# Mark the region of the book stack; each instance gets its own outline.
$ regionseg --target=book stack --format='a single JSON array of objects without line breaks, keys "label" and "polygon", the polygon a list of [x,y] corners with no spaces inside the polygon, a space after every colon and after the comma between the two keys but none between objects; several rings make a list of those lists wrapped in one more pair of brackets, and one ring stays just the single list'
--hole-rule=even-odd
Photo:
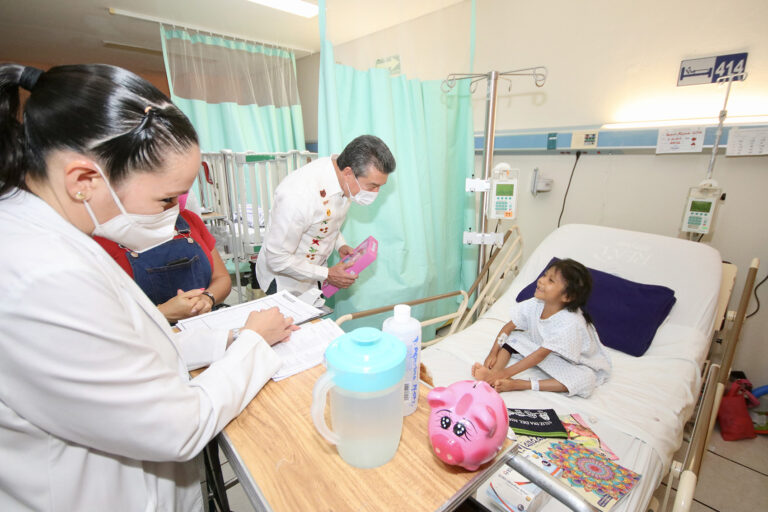
[{"label": "book stack", "polygon": [[562,422],[561,422],[554,409],[517,409],[507,408],[509,424],[510,429],[516,434],[529,436],[559,438],[567,438],[568,434]]},{"label": "book stack", "polygon": [[[578,414],[558,417],[553,409],[508,409],[510,422],[511,438],[517,440],[519,452],[562,483],[571,487],[596,509],[608,512],[626,496],[640,479],[640,475],[619,464],[617,456],[600,439]],[[505,466],[494,474],[489,481],[486,494],[492,505],[503,511],[537,512],[549,501],[550,496],[513,469]]]}]

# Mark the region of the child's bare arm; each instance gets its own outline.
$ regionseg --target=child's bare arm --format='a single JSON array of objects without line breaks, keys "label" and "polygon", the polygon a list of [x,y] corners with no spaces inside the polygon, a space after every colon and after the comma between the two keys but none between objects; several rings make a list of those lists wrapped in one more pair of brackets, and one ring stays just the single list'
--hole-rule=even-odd
[{"label": "child's bare arm", "polygon": [[500,372],[499,378],[509,378],[529,368],[536,366],[548,356],[551,352],[551,350],[544,348],[539,348],[519,361]]},{"label": "child's bare arm", "polygon": [[494,366],[501,347],[499,343],[500,339],[505,339],[516,327],[514,323],[510,321],[503,326],[493,343],[488,355],[485,360],[483,366],[490,369]]}]

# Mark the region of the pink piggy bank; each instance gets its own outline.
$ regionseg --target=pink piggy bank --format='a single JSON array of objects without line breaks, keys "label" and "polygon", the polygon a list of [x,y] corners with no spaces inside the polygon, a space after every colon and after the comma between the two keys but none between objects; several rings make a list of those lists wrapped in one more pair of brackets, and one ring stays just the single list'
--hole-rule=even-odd
[{"label": "pink piggy bank", "polygon": [[506,407],[500,395],[487,382],[466,380],[454,383],[447,387],[438,387],[431,390],[427,397],[431,410],[428,427],[428,434],[434,451],[438,458],[447,464],[460,466],[473,472],[482,464],[492,459],[502,447],[508,430],[508,419]]}]

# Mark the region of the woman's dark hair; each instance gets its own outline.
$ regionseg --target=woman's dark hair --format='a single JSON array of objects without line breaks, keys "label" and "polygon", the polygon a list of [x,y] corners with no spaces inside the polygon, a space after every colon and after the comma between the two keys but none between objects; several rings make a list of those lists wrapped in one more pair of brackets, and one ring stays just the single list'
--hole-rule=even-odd
[{"label": "woman's dark hair", "polygon": [[588,300],[592,290],[592,278],[587,268],[580,263],[572,259],[555,260],[548,268],[557,270],[563,278],[566,284],[565,289],[565,293],[570,300],[565,306],[568,311],[575,312],[580,308],[587,323],[592,323],[591,318],[585,309]]},{"label": "woman's dark hair", "polygon": [[386,144],[378,137],[371,135],[362,135],[352,140],[337,158],[337,166],[342,170],[347,167],[351,167],[356,177],[364,176],[368,173],[369,166],[372,166],[380,172],[385,174],[389,174],[395,170],[396,162],[391,152]]},{"label": "woman's dark hair", "polygon": [[[0,64],[0,195],[14,188],[26,189],[26,177],[42,180],[46,178],[46,157],[54,150],[71,150],[96,159],[113,184],[117,184],[133,171],[152,172],[161,165],[169,151],[180,153],[197,143],[197,135],[188,118],[161,92],[145,80],[122,68],[102,64],[57,66],[46,71],[15,64]],[[19,86],[31,91],[19,123]]]}]

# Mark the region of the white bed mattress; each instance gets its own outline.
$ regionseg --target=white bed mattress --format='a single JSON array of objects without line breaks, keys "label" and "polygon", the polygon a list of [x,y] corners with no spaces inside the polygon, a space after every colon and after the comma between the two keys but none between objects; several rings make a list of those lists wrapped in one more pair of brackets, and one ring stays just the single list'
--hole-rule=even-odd
[{"label": "white bed mattress", "polygon": [[[608,348],[613,367],[610,379],[587,399],[555,393],[525,391],[502,393],[508,407],[553,408],[560,414],[579,413],[591,423],[595,431],[620,458],[619,463],[641,474],[642,478],[633,491],[614,510],[640,510],[647,505],[681,442],[684,425],[693,410],[700,385],[700,368],[709,348],[721,278],[720,254],[709,246],[663,236],[589,225],[566,225],[551,233],[531,255],[510,287],[482,318],[466,329],[423,351],[422,361],[433,376],[435,386],[446,386],[458,380],[471,379],[471,364],[483,361],[495,336],[508,319],[508,311],[520,290],[534,280],[553,256],[574,258],[587,266],[642,283],[662,285],[674,289],[677,300],[669,316],[659,329],[648,351],[639,359]],[[544,511],[568,510],[553,499]],[[544,377],[538,369],[531,369],[521,375]]]}]

